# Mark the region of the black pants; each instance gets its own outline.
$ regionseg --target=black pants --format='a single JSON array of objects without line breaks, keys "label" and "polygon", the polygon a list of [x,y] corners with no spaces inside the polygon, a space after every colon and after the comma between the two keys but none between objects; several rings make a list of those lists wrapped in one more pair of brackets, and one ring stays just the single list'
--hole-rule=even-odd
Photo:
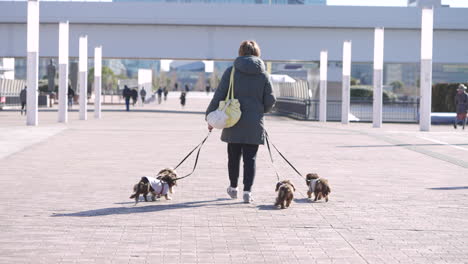
[{"label": "black pants", "polygon": [[240,161],[241,155],[243,158],[243,166],[244,164],[243,179],[244,191],[250,191],[254,181],[256,170],[256,155],[259,147],[258,145],[246,144],[228,143],[228,167],[230,183],[230,187],[236,188],[238,184],[239,175],[240,167]]},{"label": "black pants", "polygon": [[126,110],[127,111],[129,111],[130,98],[128,97],[129,98],[125,98]]},{"label": "black pants", "polygon": [[23,111],[26,112],[26,102],[21,102],[21,114],[23,114]]}]

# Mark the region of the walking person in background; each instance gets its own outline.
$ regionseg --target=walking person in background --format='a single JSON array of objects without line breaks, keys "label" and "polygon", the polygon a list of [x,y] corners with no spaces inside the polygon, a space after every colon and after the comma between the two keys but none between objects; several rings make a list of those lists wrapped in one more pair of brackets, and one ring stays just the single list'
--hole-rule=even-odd
[{"label": "walking person in background", "polygon": [[[242,155],[244,165],[243,170],[243,199],[245,203],[249,203],[253,201],[251,191],[256,172],[256,156],[260,144],[264,144],[264,114],[271,110],[276,101],[272,88],[270,77],[266,71],[264,62],[260,58],[260,49],[258,45],[255,41],[242,41],[238,52],[239,56],[235,59],[233,67],[229,67],[224,73],[220,83],[206,111],[206,115],[218,108],[220,101],[225,99],[229,88],[231,71],[235,68],[234,79],[234,98],[239,100],[242,112],[240,120],[232,127],[223,129],[221,137],[222,141],[227,142],[228,162],[228,169],[230,185],[227,189],[228,195],[233,199],[237,199],[237,193],[240,165],[240,159]],[[208,130],[210,131],[214,128],[208,124]]]},{"label": "walking person in background", "polygon": [[190,90],[189,85],[187,84],[185,84],[185,92],[189,92]]},{"label": "walking person in background", "polygon": [[134,107],[136,103],[138,98],[138,92],[136,88],[132,88],[134,89],[131,89],[131,96],[133,105]]},{"label": "walking person in background", "polygon": [[168,94],[168,90],[165,86],[163,90],[164,97],[164,101],[168,100],[167,99]]},{"label": "walking person in background", "polygon": [[23,110],[25,115],[26,114],[26,110],[27,96],[27,88],[26,86],[21,90],[20,95],[21,109],[21,115],[23,115]]},{"label": "walking person in background", "polygon": [[72,107],[75,95],[75,93],[73,89],[72,89],[70,85],[68,87],[68,108],[71,109]]},{"label": "walking person in background", "polygon": [[457,93],[455,97],[456,115],[457,113],[457,115],[453,124],[455,129],[457,129],[457,124],[458,122],[462,122],[463,129],[465,128],[468,108],[468,95],[466,92],[467,88],[464,84],[460,84],[457,89]]},{"label": "walking person in background", "polygon": [[126,111],[129,111],[130,100],[132,92],[131,91],[128,87],[129,86],[125,85],[123,91],[122,95],[124,98],[126,106]]},{"label": "walking person in background", "polygon": [[181,94],[180,99],[180,103],[182,107],[183,109],[186,103],[186,92],[182,91]]},{"label": "walking person in background", "polygon": [[142,88],[141,92],[140,90],[140,94],[142,101],[142,103],[145,104],[145,98],[147,93],[146,92],[145,88]]},{"label": "walking person in background", "polygon": [[208,96],[211,90],[211,87],[209,83],[208,82],[205,88],[205,90],[207,94]]},{"label": "walking person in background", "polygon": [[161,104],[162,98],[162,96],[163,90],[160,86],[157,91],[158,99],[158,104]]},{"label": "walking person in background", "polygon": [[177,81],[174,85],[174,91],[177,91],[178,89],[178,85]]}]

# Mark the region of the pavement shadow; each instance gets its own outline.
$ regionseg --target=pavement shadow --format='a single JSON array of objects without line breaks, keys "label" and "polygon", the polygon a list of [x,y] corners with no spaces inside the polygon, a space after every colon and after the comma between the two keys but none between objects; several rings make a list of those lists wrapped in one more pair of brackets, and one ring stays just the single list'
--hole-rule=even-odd
[{"label": "pavement shadow", "polygon": [[313,201],[307,198],[302,198],[300,199],[294,199],[294,202],[299,203],[313,203]]},{"label": "pavement shadow", "polygon": [[468,186],[460,186],[458,187],[442,187],[432,188],[428,188],[426,189],[433,190],[459,190],[468,189]]},{"label": "pavement shadow", "polygon": [[[149,202],[147,203],[143,202],[136,206],[124,207],[114,207],[89,210],[72,213],[53,213],[50,217],[92,217],[96,216],[119,215],[142,213],[155,212],[169,210],[179,209],[194,208],[208,206],[225,206],[233,204],[231,203],[218,203],[224,201],[231,201],[231,199],[225,198],[217,198],[219,199],[211,200],[197,201],[181,203],[167,203]],[[147,205],[149,203],[155,203],[157,204]]]},{"label": "pavement shadow", "polygon": [[270,205],[259,205],[257,206],[258,210],[278,210],[278,208],[272,204]]}]

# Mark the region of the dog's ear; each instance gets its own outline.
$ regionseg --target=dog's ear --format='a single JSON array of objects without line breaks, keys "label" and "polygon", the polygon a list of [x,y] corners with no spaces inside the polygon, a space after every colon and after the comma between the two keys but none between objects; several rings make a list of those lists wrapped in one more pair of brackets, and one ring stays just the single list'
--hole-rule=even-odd
[{"label": "dog's ear", "polygon": [[291,183],[290,185],[291,185],[294,191],[296,191],[296,190],[295,186]]},{"label": "dog's ear", "polygon": [[276,191],[277,192],[282,184],[281,182],[278,182],[276,186],[275,192]]},{"label": "dog's ear", "polygon": [[140,181],[140,182],[147,183],[150,181],[146,178],[148,177],[142,177]]}]

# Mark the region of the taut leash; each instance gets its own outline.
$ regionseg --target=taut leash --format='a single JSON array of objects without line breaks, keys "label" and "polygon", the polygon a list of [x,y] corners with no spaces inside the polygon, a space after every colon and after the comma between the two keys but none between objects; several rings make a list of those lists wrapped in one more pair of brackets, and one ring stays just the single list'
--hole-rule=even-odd
[{"label": "taut leash", "polygon": [[174,170],[178,168],[187,158],[191,156],[194,151],[198,149],[195,161],[194,166],[191,172],[188,174],[182,177],[178,178],[175,179],[178,180],[179,180],[187,177],[193,174],[197,166],[199,156],[203,145],[211,134],[211,131],[209,131],[208,135],[204,138],[202,142],[199,144],[192,150],[188,153],[186,157],[184,157],[180,163],[174,168]]},{"label": "taut leash", "polygon": [[[269,138],[267,131],[265,129],[265,136],[267,144],[268,149],[272,163],[273,163],[273,161],[273,160],[269,144],[270,144],[270,141],[273,147],[278,153],[289,165],[301,178],[305,179],[305,178],[292,164],[278,149],[271,141]],[[276,173],[276,169],[273,164],[273,166],[275,169],[275,171],[279,182],[279,177],[277,171]]]}]

